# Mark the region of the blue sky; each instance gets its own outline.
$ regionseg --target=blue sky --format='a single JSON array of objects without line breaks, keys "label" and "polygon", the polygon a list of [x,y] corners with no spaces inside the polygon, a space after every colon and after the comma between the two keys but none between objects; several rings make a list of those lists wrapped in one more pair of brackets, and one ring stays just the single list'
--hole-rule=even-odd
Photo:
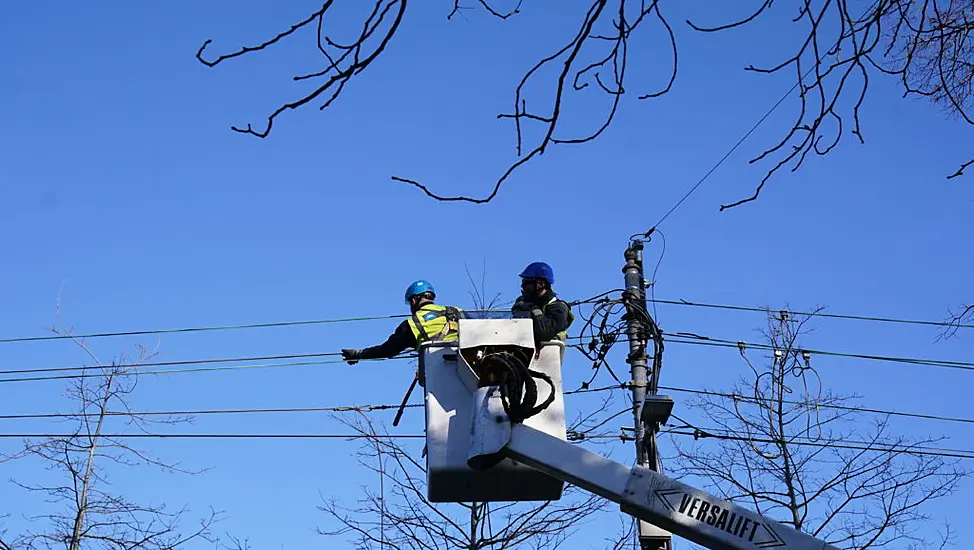
[{"label": "blue sky", "polygon": [[[535,59],[561,45],[581,6],[557,14],[529,4],[519,16],[503,23],[474,10],[448,23],[449,2],[414,4],[389,50],[324,113],[312,106],[282,115],[266,141],[232,132],[230,124],[260,123],[267,112],[307,90],[289,76],[318,68],[311,34],[300,35],[272,50],[209,70],[192,57],[204,39],[213,38],[212,52],[228,52],[277,32],[314,9],[313,4],[272,7],[262,2],[220,2],[153,5],[120,2],[53,6],[41,3],[0,4],[0,109],[5,126],[0,138],[0,337],[37,336],[53,323],[59,293],[61,324],[85,332],[202,326],[404,313],[402,291],[415,278],[431,279],[442,301],[470,307],[467,267],[477,275],[485,268],[488,290],[513,300],[520,268],[537,259],[554,265],[563,297],[577,300],[621,285],[625,238],[652,226],[791,85],[790,75],[758,76],[740,69],[750,63],[772,63],[791,36],[768,25],[717,36],[693,34],[681,24],[680,74],[672,94],[648,102],[624,98],[616,123],[596,143],[553,148],[510,178],[495,201],[485,205],[436,203],[389,176],[419,178],[444,194],[484,195],[514,156],[513,127],[495,116],[510,109],[515,83]],[[972,300],[970,240],[974,235],[972,178],[944,179],[972,154],[969,129],[923,101],[901,99],[894,82],[876,79],[861,115],[866,144],[847,137],[835,152],[775,178],[755,203],[718,213],[718,205],[748,196],[767,167],[745,162],[781,137],[798,104],[789,100],[661,226],[667,244],[654,289],[660,298],[805,310],[822,304],[830,311],[940,320],[949,306]],[[312,530],[326,521],[314,508],[321,492],[351,503],[373,479],[354,467],[352,442],[310,440],[148,440],[144,447],[192,467],[216,466],[195,478],[120,472],[118,485],[162,501],[227,510],[219,530],[247,537],[258,547],[296,548],[325,543]],[[138,408],[153,410],[397,403],[413,375],[408,362],[391,362],[144,377],[135,398]],[[324,352],[379,343],[398,321],[387,321],[92,340],[93,349],[105,359],[138,343],[159,344],[160,360]],[[823,357],[814,360],[827,385],[839,393],[859,393],[871,407],[970,417],[969,372]],[[971,333],[936,343],[936,328],[818,319],[805,345],[814,349],[970,361]],[[662,383],[682,387],[724,387],[746,368],[733,350],[669,345]],[[664,330],[755,342],[765,322],[760,315],[660,305],[657,315]],[[341,427],[323,415],[205,417],[186,430],[217,432],[337,432]],[[0,343],[0,369],[83,364],[83,354],[66,342]],[[65,409],[61,382],[32,382],[0,387],[3,415]],[[633,52],[633,88],[651,89],[665,78],[667,52],[655,26]],[[894,421],[897,434],[951,437],[943,446],[973,449],[974,436],[957,424]],[[16,531],[37,500],[7,483],[0,485],[0,512],[14,512],[7,528]],[[974,535],[953,511],[971,506],[970,484],[929,511],[952,520],[960,542]],[[583,96],[569,129],[593,119],[605,105],[598,97]],[[565,360],[566,386],[588,376],[587,361],[570,353]],[[44,421],[0,420],[2,433],[56,429]],[[31,478],[37,465],[3,465],[3,477]],[[423,416],[413,410],[397,431],[420,434]],[[659,259],[662,239],[654,238],[645,251],[650,267]],[[588,526],[578,544],[601,541],[602,534]],[[687,14],[703,14],[703,2],[688,4]],[[630,447],[617,444],[619,460],[629,460]],[[13,450],[16,440],[1,440],[0,452]]]}]

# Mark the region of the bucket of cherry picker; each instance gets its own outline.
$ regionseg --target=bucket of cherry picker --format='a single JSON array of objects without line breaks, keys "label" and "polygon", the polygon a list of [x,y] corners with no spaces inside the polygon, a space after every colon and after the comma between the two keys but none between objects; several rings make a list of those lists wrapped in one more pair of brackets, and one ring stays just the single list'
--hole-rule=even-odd
[{"label": "bucket of cherry picker", "polygon": [[486,470],[473,470],[467,464],[474,412],[473,394],[478,388],[495,384],[495,373],[489,365],[508,360],[522,361],[534,373],[543,375],[535,378],[537,393],[533,403],[543,404],[550,399],[550,403],[522,421],[527,425],[566,441],[566,430],[561,370],[565,349],[564,343],[559,341],[544,342],[536,350],[531,319],[460,319],[458,341],[425,343],[419,349],[419,364],[425,390],[427,461],[427,498],[432,502],[545,501],[561,499],[564,482],[506,457]]}]

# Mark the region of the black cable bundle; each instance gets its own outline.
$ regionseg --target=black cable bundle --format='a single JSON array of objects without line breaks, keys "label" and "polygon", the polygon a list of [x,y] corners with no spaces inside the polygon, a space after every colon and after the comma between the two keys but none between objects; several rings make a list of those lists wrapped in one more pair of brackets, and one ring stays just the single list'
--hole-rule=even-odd
[{"label": "black cable bundle", "polygon": [[[491,385],[498,385],[501,393],[502,402],[505,411],[512,423],[520,423],[547,408],[554,401],[555,385],[549,376],[543,373],[530,370],[531,353],[526,350],[501,350],[485,354],[477,366],[477,370],[483,374],[481,378]],[[544,380],[552,390],[544,402],[536,405],[539,396],[536,379]]]}]

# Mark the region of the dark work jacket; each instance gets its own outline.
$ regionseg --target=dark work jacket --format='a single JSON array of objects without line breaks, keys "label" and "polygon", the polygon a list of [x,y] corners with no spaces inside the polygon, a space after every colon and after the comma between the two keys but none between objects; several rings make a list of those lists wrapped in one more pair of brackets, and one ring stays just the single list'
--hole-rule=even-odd
[{"label": "dark work jacket", "polygon": [[[387,340],[381,344],[365,348],[361,350],[360,359],[383,359],[392,357],[408,349],[418,347],[418,343],[417,338],[409,324],[409,319],[405,319],[399,324],[393,334],[389,336]],[[465,317],[464,313],[460,310],[459,317]]]},{"label": "dark work jacket", "polygon": [[407,319],[398,325],[395,331],[384,343],[362,349],[360,356],[361,359],[370,359],[389,358],[394,356],[409,348],[415,348],[417,344],[417,340],[410,327]]},{"label": "dark work jacket", "polygon": [[561,300],[548,304],[558,298],[553,291],[549,290],[545,295],[529,303],[525,302],[522,296],[518,298],[512,308],[515,318],[533,318],[534,331],[536,343],[555,340],[559,332],[566,331],[571,323],[568,304]]}]

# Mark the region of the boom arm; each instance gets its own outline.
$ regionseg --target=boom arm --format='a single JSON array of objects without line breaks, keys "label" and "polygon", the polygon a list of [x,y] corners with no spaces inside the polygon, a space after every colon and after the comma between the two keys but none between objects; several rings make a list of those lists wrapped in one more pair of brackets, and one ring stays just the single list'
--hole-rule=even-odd
[{"label": "boom arm", "polygon": [[523,424],[512,424],[505,412],[497,386],[477,388],[473,395],[475,411],[468,465],[474,469],[485,469],[504,456],[519,461],[547,474],[618,503],[623,512],[660,527],[693,542],[714,550],[743,550],[766,549],[799,550],[839,550],[833,546],[806,534],[639,465],[630,468],[607,458]]}]

